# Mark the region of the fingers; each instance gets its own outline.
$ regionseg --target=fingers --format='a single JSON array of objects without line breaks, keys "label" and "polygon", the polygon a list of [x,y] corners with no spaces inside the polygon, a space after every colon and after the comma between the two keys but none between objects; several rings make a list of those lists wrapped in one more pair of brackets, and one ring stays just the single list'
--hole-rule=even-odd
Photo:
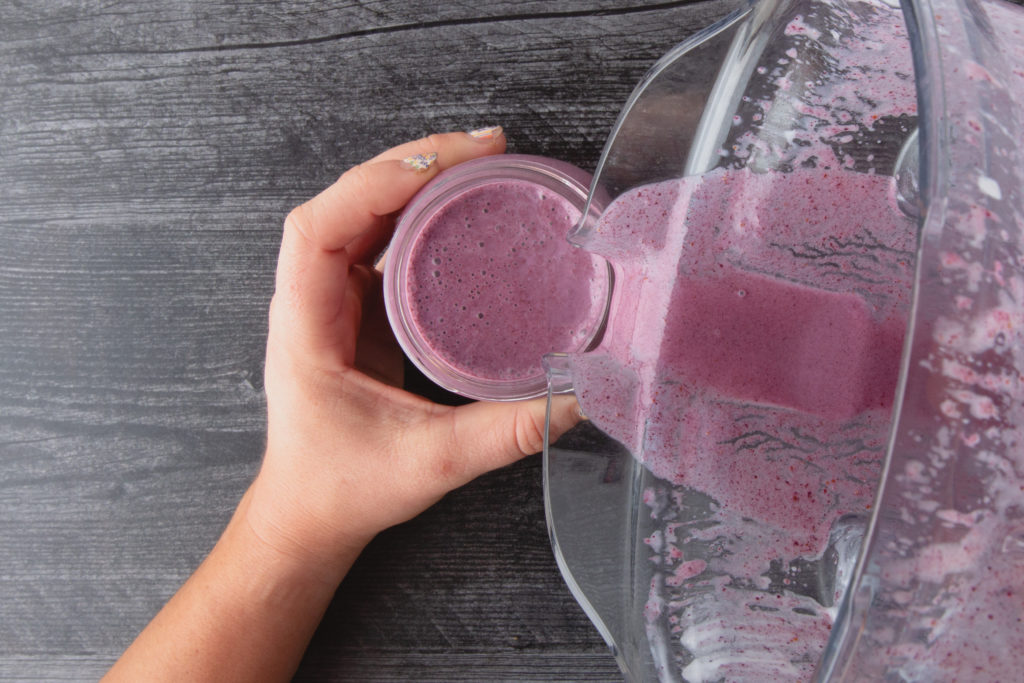
[{"label": "fingers", "polygon": [[[298,231],[313,247],[329,251],[349,247],[355,239],[372,232],[379,232],[383,229],[382,218],[399,211],[420,188],[440,171],[467,160],[505,151],[504,135],[487,139],[478,139],[467,133],[448,133],[434,135],[396,147],[345,172],[339,180],[318,195],[294,210],[286,223],[286,228]],[[403,162],[418,156],[420,162],[414,166]],[[360,260],[353,254],[353,261]]]},{"label": "fingers", "polygon": [[447,133],[435,134],[397,146],[380,154],[370,161],[391,160],[400,160],[414,155],[434,152],[438,154],[437,164],[442,169],[448,168],[462,161],[487,154],[504,152],[506,140],[501,126],[476,130],[471,133]]},{"label": "fingers", "polygon": [[[440,170],[469,159],[502,152],[505,146],[504,136],[481,141],[466,133],[448,133],[402,145],[348,171],[335,183],[315,197],[292,211],[286,220],[279,259],[272,325],[283,326],[289,337],[305,341],[303,351],[330,352],[340,363],[351,364],[354,357],[356,328],[351,327],[361,309],[353,295],[359,291],[346,293],[349,285],[349,268],[366,264],[382,249],[391,223],[390,216],[402,208],[415,193]],[[402,161],[419,150],[434,152],[438,157],[423,170]]]},{"label": "fingers", "polygon": [[381,283],[381,273],[367,266],[359,266],[367,275],[368,286],[362,299],[362,314],[357,346],[353,364],[360,372],[385,384],[401,388],[404,379],[403,354],[391,330],[386,311]]},{"label": "fingers", "polygon": [[340,313],[341,317],[338,332],[340,343],[339,347],[340,357],[344,365],[351,367],[355,364],[358,346],[357,342],[361,332],[369,292],[378,282],[375,271],[364,266],[356,264],[350,268]]},{"label": "fingers", "polygon": [[285,236],[294,235],[301,237],[311,250],[336,251],[351,245],[354,240],[369,233],[383,232],[383,218],[401,209],[407,202],[437,171],[437,163],[422,169],[414,169],[396,159],[362,163],[346,171],[339,180],[308,201],[292,210],[285,221]]},{"label": "fingers", "polygon": [[346,250],[314,253],[297,244],[300,240],[285,238],[282,243],[277,275],[277,282],[270,309],[270,336],[284,347],[292,349],[299,355],[320,361],[326,358],[335,366],[345,365],[353,356],[355,331],[346,331],[346,325],[355,316],[351,308],[354,298],[347,296],[350,262]]},{"label": "fingers", "polygon": [[[547,406],[547,399],[540,398],[527,401],[503,403],[480,402],[456,408],[453,440],[458,450],[456,457],[462,461],[458,470],[466,481],[542,450]],[[552,442],[583,419],[577,400],[572,394],[553,396],[550,416],[549,437]]]}]

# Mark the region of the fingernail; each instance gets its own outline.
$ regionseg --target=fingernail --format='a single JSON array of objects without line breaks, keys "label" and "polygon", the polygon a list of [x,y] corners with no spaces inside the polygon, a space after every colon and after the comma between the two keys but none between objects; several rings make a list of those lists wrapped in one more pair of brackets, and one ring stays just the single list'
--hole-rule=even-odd
[{"label": "fingernail", "polygon": [[406,158],[401,161],[401,165],[405,168],[413,171],[422,172],[427,170],[437,161],[437,154],[433,152],[425,154],[417,154]]},{"label": "fingernail", "polygon": [[469,135],[478,140],[483,141],[491,141],[501,136],[503,132],[503,128],[500,126],[493,126],[491,127],[479,128],[468,132]]}]

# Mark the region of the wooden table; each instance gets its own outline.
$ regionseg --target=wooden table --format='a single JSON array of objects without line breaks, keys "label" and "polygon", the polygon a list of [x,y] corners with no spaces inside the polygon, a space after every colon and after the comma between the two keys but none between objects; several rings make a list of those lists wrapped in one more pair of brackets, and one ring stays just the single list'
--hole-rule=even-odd
[{"label": "wooden table", "polygon": [[[0,680],[89,680],[98,678],[208,552],[259,464],[265,427],[262,373],[266,320],[282,220],[288,209],[333,181],[345,168],[397,142],[430,132],[502,124],[515,151],[553,156],[592,169],[621,105],[645,70],[672,45],[723,13],[723,3],[602,0],[433,2],[61,0],[0,2]],[[456,491],[419,518],[378,537],[343,584],[298,673],[297,680],[420,681],[620,681],[616,664],[561,580],[546,537],[539,458],[532,458]]]}]

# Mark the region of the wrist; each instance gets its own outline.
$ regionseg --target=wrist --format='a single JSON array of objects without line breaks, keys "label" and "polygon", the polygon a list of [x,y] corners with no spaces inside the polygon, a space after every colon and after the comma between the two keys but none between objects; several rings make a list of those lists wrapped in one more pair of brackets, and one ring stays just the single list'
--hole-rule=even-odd
[{"label": "wrist", "polygon": [[261,473],[243,497],[231,525],[237,527],[236,532],[260,559],[283,571],[308,581],[325,585],[334,590],[373,535],[341,538],[305,512],[301,504],[266,484]]},{"label": "wrist", "polygon": [[210,681],[289,680],[337,588],[344,570],[322,563],[311,563],[304,557],[288,552],[251,524],[254,490],[249,488],[220,539],[198,569],[138,637],[105,680],[182,680]]}]

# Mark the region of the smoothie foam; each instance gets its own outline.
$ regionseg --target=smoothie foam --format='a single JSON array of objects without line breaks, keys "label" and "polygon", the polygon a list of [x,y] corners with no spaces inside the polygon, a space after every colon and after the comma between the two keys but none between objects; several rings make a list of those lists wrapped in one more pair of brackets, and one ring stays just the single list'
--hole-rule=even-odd
[{"label": "smoothie foam", "polygon": [[465,375],[491,380],[516,380],[543,375],[541,359],[546,352],[580,350],[589,341],[604,313],[608,268],[601,260],[569,244],[565,236],[580,217],[580,209],[560,194],[529,181],[509,179],[485,182],[455,195],[430,215],[412,247],[408,270],[407,289],[411,318],[433,354]]}]

